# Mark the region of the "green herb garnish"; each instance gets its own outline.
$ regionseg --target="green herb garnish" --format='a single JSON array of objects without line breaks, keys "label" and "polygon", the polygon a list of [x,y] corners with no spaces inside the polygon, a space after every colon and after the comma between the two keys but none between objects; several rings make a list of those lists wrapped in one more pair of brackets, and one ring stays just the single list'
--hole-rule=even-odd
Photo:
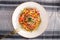
[{"label": "green herb garnish", "polygon": [[32,20],[32,18],[28,18],[28,22],[31,22]]}]

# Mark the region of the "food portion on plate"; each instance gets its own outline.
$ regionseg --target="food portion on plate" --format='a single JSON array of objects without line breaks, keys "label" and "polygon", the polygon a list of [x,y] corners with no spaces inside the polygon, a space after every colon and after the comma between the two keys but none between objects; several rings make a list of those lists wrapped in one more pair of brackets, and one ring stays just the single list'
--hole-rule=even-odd
[{"label": "food portion on plate", "polygon": [[12,16],[12,23],[15,30],[18,34],[24,37],[29,38],[34,38],[42,34],[46,29],[48,25],[48,13],[47,15],[46,11],[43,6],[38,3],[34,2],[26,2],[21,4],[15,9],[15,10]]},{"label": "food portion on plate", "polygon": [[18,21],[22,28],[23,29],[27,31],[31,32],[37,29],[38,29],[39,26],[41,22],[41,20],[39,11],[35,8],[24,8],[20,14],[18,20]]}]

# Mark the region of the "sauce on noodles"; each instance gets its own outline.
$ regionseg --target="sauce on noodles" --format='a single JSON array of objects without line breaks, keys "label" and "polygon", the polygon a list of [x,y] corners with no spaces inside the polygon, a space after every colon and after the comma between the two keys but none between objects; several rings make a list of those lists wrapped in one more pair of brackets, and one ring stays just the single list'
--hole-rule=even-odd
[{"label": "sauce on noodles", "polygon": [[39,27],[39,26],[41,22],[40,14],[36,8],[24,8],[19,16],[19,17],[18,21],[21,26],[21,27],[27,31],[32,31]]}]

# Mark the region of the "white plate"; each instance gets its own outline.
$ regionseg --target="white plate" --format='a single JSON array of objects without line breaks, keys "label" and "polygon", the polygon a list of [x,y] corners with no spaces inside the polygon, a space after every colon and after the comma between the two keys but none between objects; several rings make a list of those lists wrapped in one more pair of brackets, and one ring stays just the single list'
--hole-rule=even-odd
[{"label": "white plate", "polygon": [[[47,27],[48,23],[48,15],[43,7],[39,4],[35,2],[27,2],[20,4],[15,10],[12,16],[12,23],[14,28],[17,32],[18,34],[24,37],[28,38],[32,38],[36,37],[40,35],[44,32]],[[18,17],[21,12],[24,8],[25,8],[28,7],[37,8],[38,11],[39,9],[41,19],[42,21],[39,27],[36,31],[32,32],[28,32],[22,29],[21,30],[21,25],[19,25],[18,21]]]}]

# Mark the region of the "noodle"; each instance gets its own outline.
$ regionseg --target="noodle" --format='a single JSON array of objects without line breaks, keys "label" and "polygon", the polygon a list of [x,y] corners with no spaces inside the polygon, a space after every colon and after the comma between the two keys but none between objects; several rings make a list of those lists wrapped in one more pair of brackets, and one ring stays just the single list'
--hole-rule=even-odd
[{"label": "noodle", "polygon": [[38,29],[38,25],[39,26],[41,22],[40,13],[34,8],[27,8],[23,9],[23,10],[20,15],[18,21],[22,26],[22,28],[26,30],[27,31],[32,31],[36,29],[37,27]]}]

